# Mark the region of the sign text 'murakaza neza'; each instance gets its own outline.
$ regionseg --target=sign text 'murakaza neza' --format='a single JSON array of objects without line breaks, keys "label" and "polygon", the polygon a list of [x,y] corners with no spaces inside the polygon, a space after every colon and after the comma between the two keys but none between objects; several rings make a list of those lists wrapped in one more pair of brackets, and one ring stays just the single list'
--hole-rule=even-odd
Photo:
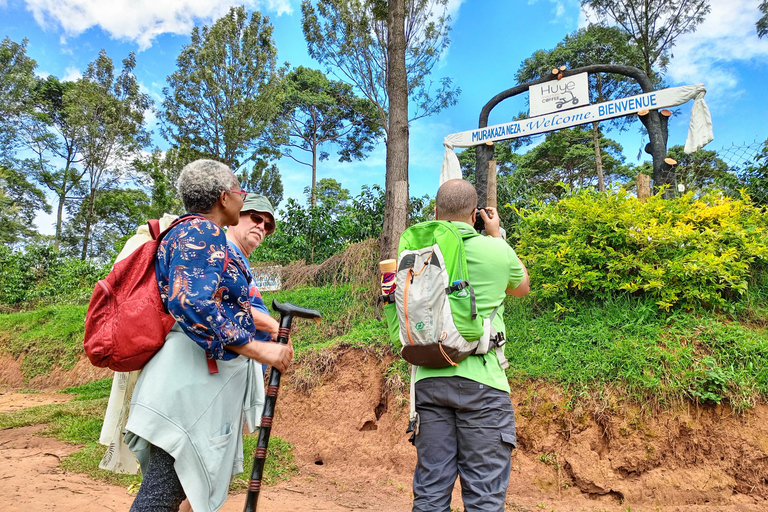
[{"label": "sign text 'murakaza neza'", "polygon": [[466,142],[469,147],[486,142],[531,135],[629,114],[645,109],[655,109],[671,105],[662,105],[658,98],[662,90],[649,93],[582,107],[512,122],[460,133],[453,144],[459,147],[463,146],[462,142]]}]

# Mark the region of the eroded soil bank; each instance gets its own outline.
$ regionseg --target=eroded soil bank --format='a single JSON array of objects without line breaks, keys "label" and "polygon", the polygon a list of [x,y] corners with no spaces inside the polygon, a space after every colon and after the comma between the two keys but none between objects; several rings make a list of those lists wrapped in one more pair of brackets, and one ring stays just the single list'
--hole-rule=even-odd
[{"label": "eroded soil bank", "polygon": [[[726,512],[766,510],[768,502],[768,406],[760,405],[744,416],[734,416],[727,407],[702,407],[656,412],[641,411],[639,407],[615,406],[617,399],[571,406],[551,386],[535,384],[513,390],[520,447],[513,453],[513,469],[507,500],[508,511],[599,511]],[[385,378],[388,361],[358,349],[346,348],[323,354],[322,359],[295,366],[282,381],[273,433],[293,443],[300,474],[264,492],[261,510],[268,512],[316,510],[410,510],[411,477],[416,455],[405,434],[408,410],[398,383]],[[61,472],[57,460],[77,448],[33,435],[40,427],[0,431],[0,456],[5,461],[0,470],[0,510],[77,510],[81,512],[128,509],[132,498],[125,489],[94,482],[80,475]],[[14,390],[36,388],[50,391],[109,375],[93,369],[85,360],[69,372],[55,371],[51,376],[26,383],[16,378],[19,362],[6,357],[0,360],[1,411],[62,399],[62,395],[22,394]],[[242,510],[244,496],[232,495],[223,510]],[[459,487],[454,491],[454,505],[461,507]]]}]

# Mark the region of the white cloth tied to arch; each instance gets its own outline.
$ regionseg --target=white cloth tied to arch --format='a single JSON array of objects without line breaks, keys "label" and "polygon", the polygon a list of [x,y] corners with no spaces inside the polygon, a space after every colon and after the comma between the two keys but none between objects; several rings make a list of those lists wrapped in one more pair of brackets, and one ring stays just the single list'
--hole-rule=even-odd
[{"label": "white cloth tied to arch", "polygon": [[452,134],[445,137],[443,143],[445,147],[444,158],[441,169],[440,184],[448,180],[462,177],[459,161],[454,151],[454,147],[470,147],[491,142],[532,135],[639,112],[644,109],[653,110],[681,105],[693,99],[694,103],[692,108],[688,134],[684,149],[685,153],[693,153],[713,140],[713,134],[711,116],[704,99],[706,89],[703,84],[696,84],[664,89],[639,95],[552,113],[544,115],[503,124]]}]

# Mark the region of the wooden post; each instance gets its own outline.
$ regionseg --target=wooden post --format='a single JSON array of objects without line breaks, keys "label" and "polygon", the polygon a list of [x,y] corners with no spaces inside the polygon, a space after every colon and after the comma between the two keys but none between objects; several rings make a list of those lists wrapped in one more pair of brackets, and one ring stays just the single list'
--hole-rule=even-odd
[{"label": "wooden post", "polygon": [[486,206],[497,207],[497,163],[494,159],[488,162],[487,187],[487,197]]},{"label": "wooden post", "polygon": [[645,203],[651,194],[650,191],[650,176],[645,174],[639,174],[637,177],[637,198],[641,201]]}]

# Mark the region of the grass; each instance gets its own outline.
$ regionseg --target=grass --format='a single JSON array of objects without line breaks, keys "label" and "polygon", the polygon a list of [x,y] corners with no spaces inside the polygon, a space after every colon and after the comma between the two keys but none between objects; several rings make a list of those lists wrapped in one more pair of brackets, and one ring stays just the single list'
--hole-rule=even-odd
[{"label": "grass", "polygon": [[708,311],[661,313],[652,301],[632,298],[624,298],[598,304],[586,303],[564,310],[538,310],[531,300],[508,300],[505,315],[508,339],[505,351],[510,361],[509,378],[514,381],[541,379],[559,384],[574,395],[589,395],[607,385],[621,388],[628,398],[640,404],[651,400],[664,405],[689,398],[703,403],[728,402],[738,410],[750,407],[768,396],[768,330],[760,325],[741,324],[723,315]]},{"label": "grass", "polygon": [[21,369],[26,380],[35,376],[48,374],[52,368],[59,366],[70,370],[79,359],[83,351],[84,320],[87,306],[79,305],[52,305],[38,309],[0,315],[0,350],[10,353],[15,359],[25,354]]},{"label": "grass", "polygon": [[291,338],[297,354],[309,348],[318,348],[336,342],[336,338],[346,335],[374,316],[373,310],[366,300],[361,297],[362,291],[350,285],[340,285],[338,286],[307,287],[277,292],[264,292],[263,297],[265,302],[272,311],[272,299],[281,302],[290,302],[305,308],[317,309],[322,314],[322,319],[319,324],[309,320],[296,317],[293,322]]}]

